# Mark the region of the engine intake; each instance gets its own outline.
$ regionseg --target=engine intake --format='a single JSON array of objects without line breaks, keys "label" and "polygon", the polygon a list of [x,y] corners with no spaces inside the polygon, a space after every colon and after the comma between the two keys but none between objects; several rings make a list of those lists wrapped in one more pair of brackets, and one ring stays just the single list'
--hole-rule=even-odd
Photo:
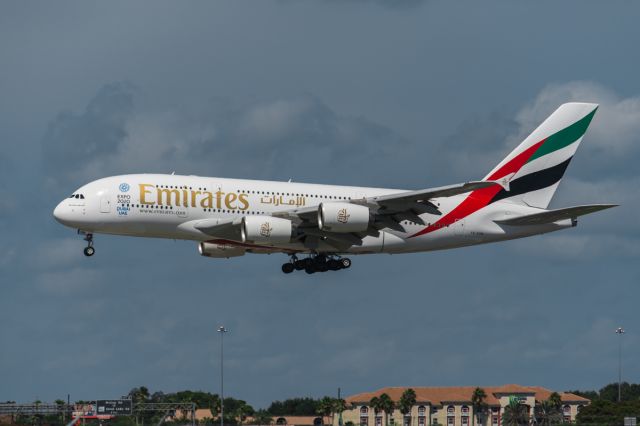
[{"label": "engine intake", "polygon": [[370,212],[368,207],[349,203],[321,203],[318,208],[318,226],[320,230],[340,233],[357,232],[365,231],[368,228],[370,220]]},{"label": "engine intake", "polygon": [[242,218],[241,229],[242,243],[256,243],[270,245],[285,243],[289,243],[291,240],[293,226],[291,221],[287,219],[278,218],[270,216],[246,216]]},{"label": "engine intake", "polygon": [[201,242],[198,246],[199,253],[203,256],[214,258],[226,258],[242,256],[245,254],[245,250],[246,249],[226,244],[209,243],[205,242]]}]

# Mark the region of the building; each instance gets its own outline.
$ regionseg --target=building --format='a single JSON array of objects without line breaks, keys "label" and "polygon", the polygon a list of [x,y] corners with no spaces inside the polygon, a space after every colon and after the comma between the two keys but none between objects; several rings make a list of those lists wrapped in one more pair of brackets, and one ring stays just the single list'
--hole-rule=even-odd
[{"label": "building", "polygon": [[[272,416],[272,423],[270,424],[281,426],[314,426],[331,425],[331,417],[313,416],[306,416],[284,415],[282,416]],[[194,415],[195,422],[199,424],[218,424],[218,420],[213,420],[218,418],[219,414],[217,413],[213,414],[210,409],[196,409]],[[189,419],[192,413],[188,412],[183,412],[178,409],[170,419],[175,421],[176,420],[185,418]],[[243,425],[250,425],[254,423],[253,417],[249,416],[243,419]]]},{"label": "building", "polygon": [[[435,425],[462,426],[472,425],[473,407],[470,400],[476,387],[473,387],[412,387],[416,394],[416,403],[406,417],[396,408],[389,416],[388,422],[389,426],[431,426]],[[494,387],[482,387],[487,396],[485,402],[488,406],[488,413],[482,417],[476,417],[475,424],[485,426],[500,426],[505,408],[514,398],[528,409],[529,418],[533,418],[535,406],[542,401],[548,400],[553,391],[541,387],[512,384]],[[376,413],[369,404],[372,398],[387,393],[396,406],[407,387],[390,387],[371,392],[357,394],[346,398],[347,408],[343,413],[343,424],[350,422],[355,426],[385,426],[384,413]],[[580,408],[591,403],[588,399],[569,393],[559,392],[562,403],[562,413],[565,421],[573,422]],[[335,417],[333,426],[338,426],[338,416]]]}]

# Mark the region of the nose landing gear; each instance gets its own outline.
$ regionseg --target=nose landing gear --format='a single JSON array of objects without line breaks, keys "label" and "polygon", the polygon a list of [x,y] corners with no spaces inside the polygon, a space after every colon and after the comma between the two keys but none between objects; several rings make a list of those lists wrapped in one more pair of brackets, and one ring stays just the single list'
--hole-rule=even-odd
[{"label": "nose landing gear", "polygon": [[94,255],[95,253],[95,249],[93,246],[93,234],[91,233],[85,233],[81,231],[78,231],[79,235],[80,234],[84,233],[84,240],[87,241],[87,247],[85,247],[83,251],[85,256],[89,257]]},{"label": "nose landing gear", "polygon": [[304,270],[307,274],[312,274],[316,272],[336,271],[342,269],[348,269],[351,265],[351,260],[348,258],[343,258],[334,255],[318,254],[303,259],[299,259],[293,254],[290,261],[282,265],[282,271],[286,274],[292,273],[295,270]]}]

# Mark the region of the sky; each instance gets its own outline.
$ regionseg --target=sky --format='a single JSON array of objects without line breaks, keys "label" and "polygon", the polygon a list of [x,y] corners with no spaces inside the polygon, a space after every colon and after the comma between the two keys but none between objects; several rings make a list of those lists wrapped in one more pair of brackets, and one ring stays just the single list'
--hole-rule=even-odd
[{"label": "sky", "polygon": [[[225,394],[264,408],[272,401],[299,396],[348,395],[387,386],[486,386],[513,383],[544,386],[555,390],[596,389],[617,380],[618,346],[621,342],[624,381],[640,382],[640,321],[636,313],[640,290],[640,226],[637,222],[640,148],[640,92],[637,18],[640,8],[636,2],[544,1],[539,2],[402,0],[249,1],[179,2],[4,1],[0,8],[0,280],[0,401],[117,398],[138,385],[167,393],[187,389],[220,392],[218,325],[225,324]],[[553,234],[497,244],[430,253],[354,257],[350,270],[310,275],[280,273],[284,255],[251,255],[227,260],[199,257],[196,242],[96,235],[96,256],[84,258],[81,238],[55,221],[50,213],[59,201],[90,180],[123,173],[154,172],[416,189],[480,179],[560,104],[569,101],[597,102],[601,105],[552,203],[552,208],[589,203],[618,203],[620,207],[582,218],[578,227]],[[621,338],[613,332],[620,325],[628,331]]]}]

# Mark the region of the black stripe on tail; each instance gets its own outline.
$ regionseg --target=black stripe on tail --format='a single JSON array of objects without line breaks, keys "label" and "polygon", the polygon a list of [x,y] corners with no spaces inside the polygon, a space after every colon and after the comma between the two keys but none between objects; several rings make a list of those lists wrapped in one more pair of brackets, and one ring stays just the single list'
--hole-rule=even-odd
[{"label": "black stripe on tail", "polygon": [[572,156],[565,161],[555,166],[535,172],[514,180],[509,183],[510,190],[506,191],[503,189],[494,196],[490,203],[492,203],[507,198],[542,189],[550,186],[558,182],[564,174],[572,158]]}]

